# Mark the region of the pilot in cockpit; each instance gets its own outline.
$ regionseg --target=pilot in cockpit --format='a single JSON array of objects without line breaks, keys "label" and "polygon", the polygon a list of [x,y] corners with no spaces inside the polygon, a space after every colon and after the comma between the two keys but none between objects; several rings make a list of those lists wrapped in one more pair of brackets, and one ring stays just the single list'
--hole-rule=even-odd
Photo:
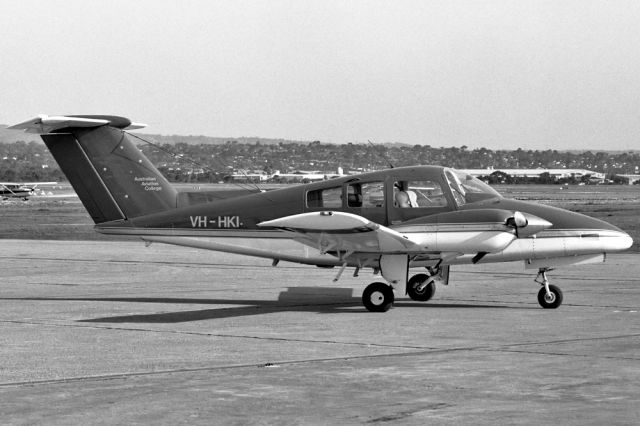
[{"label": "pilot in cockpit", "polygon": [[399,181],[394,183],[394,200],[396,207],[405,208],[418,207],[417,196],[415,192],[409,189],[408,182],[404,181]]}]

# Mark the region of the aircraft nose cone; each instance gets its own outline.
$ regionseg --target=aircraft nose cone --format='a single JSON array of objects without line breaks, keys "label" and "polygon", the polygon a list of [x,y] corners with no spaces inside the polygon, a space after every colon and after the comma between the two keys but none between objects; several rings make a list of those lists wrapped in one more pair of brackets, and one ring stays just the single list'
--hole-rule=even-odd
[{"label": "aircraft nose cone", "polygon": [[622,231],[613,231],[612,233],[617,235],[612,235],[612,245],[615,247],[610,251],[622,251],[627,249],[631,247],[633,243],[633,240],[630,235]]},{"label": "aircraft nose cone", "polygon": [[554,225],[547,231],[570,237],[575,244],[572,250],[594,253],[599,252],[617,252],[626,250],[632,246],[633,240],[628,234],[617,227],[605,221],[578,213],[554,207],[517,200],[502,199],[495,205],[501,208],[519,210],[540,217]]}]

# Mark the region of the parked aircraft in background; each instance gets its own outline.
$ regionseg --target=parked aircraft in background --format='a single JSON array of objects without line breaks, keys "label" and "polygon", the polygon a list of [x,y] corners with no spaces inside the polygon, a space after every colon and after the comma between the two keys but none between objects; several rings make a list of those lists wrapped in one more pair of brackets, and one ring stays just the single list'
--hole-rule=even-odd
[{"label": "parked aircraft in background", "polygon": [[30,196],[34,195],[35,191],[38,186],[53,185],[57,184],[57,182],[45,182],[27,183],[5,182],[0,182],[0,197],[4,200],[11,198],[20,198],[26,201]]},{"label": "parked aircraft in background", "polygon": [[[375,282],[366,287],[362,297],[364,306],[371,311],[386,311],[394,304],[394,290],[407,293],[412,300],[427,301],[435,294],[436,282],[448,284],[450,265],[523,261],[526,269],[538,269],[538,302],[544,308],[557,308],[563,301],[562,291],[548,281],[547,274],[553,267],[604,261],[606,253],[622,251],[630,247],[633,241],[625,232],[601,220],[554,207],[503,198],[497,191],[470,175],[447,167],[433,166],[402,167],[269,191],[178,193],[137,148],[127,130],[144,127],[118,116],[41,116],[10,127],[40,134],[96,224],[95,229],[100,233],[137,236],[146,242],[157,242],[269,258],[275,267],[280,260],[325,267],[338,267],[336,281],[347,267],[355,268],[354,276],[364,267],[380,273],[385,282]],[[415,268],[424,269],[409,278],[409,271]]]}]

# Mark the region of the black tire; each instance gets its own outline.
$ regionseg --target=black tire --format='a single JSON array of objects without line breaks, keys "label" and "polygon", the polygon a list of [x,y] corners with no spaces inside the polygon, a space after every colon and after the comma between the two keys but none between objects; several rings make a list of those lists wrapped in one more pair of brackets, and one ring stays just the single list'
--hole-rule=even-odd
[{"label": "black tire", "polygon": [[549,289],[551,294],[550,297],[547,294],[544,285],[540,290],[538,294],[538,301],[541,306],[546,309],[555,309],[561,305],[563,300],[563,295],[561,289],[554,285],[549,285]]},{"label": "black tire", "polygon": [[434,296],[436,288],[435,282],[431,282],[424,287],[420,290],[418,290],[418,287],[430,278],[428,274],[421,273],[413,276],[407,283],[407,293],[412,300],[417,301],[425,302],[429,300]]},{"label": "black tire", "polygon": [[371,312],[386,312],[391,308],[394,302],[394,296],[393,289],[387,284],[380,282],[374,282],[366,287],[363,293],[362,298],[363,303],[367,310]]}]

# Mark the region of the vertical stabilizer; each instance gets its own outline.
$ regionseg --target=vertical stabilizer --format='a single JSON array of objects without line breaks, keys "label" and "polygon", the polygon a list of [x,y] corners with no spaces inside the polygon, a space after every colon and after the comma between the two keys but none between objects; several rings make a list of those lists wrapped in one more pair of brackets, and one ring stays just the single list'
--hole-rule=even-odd
[{"label": "vertical stabilizer", "polygon": [[11,127],[42,133],[42,138],[65,174],[91,216],[95,223],[126,219],[175,208],[177,201],[177,192],[171,185],[133,143],[132,138],[122,129],[133,123],[121,117],[105,116],[66,116],[51,118],[42,115],[48,119],[36,119]]}]

